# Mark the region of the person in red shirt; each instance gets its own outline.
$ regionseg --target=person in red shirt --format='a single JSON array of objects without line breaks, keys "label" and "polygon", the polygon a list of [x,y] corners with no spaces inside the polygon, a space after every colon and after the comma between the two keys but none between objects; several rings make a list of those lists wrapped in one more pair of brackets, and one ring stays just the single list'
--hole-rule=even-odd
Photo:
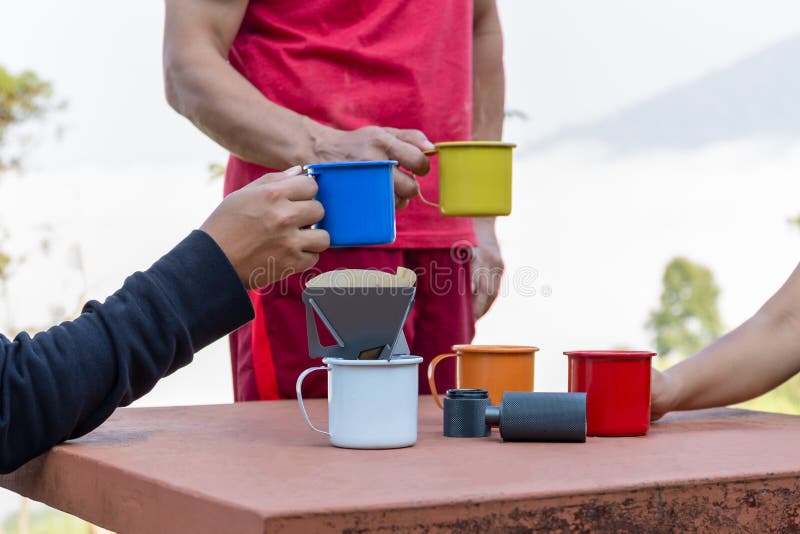
[{"label": "person in red shirt", "polygon": [[[501,29],[495,0],[382,0],[166,0],[164,71],[167,98],[171,106],[231,152],[225,176],[225,194],[238,189],[272,169],[328,161],[396,159],[402,168],[394,172],[397,213],[397,240],[383,247],[332,249],[321,255],[316,272],[337,268],[414,269],[419,274],[416,302],[404,329],[412,352],[428,360],[455,344],[471,342],[475,320],[485,314],[495,298],[503,266],[492,218],[444,218],[439,211],[415,198],[420,188],[425,199],[438,199],[437,161],[422,154],[436,141],[500,140],[504,114],[504,78]],[[299,275],[251,296],[257,317],[231,337],[235,400],[293,398],[295,378],[310,365],[301,295],[304,281]],[[323,377],[308,384],[309,396],[325,396],[327,387]],[[454,386],[452,359],[439,378],[441,389]],[[428,390],[424,364],[420,369],[420,393]]]}]

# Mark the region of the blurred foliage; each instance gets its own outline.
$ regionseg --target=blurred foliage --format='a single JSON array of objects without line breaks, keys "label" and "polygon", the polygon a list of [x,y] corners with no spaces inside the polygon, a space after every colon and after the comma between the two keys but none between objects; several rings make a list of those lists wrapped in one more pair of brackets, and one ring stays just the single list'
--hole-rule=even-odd
[{"label": "blurred foliage", "polygon": [[[4,172],[14,169],[18,169],[20,165],[20,155],[5,155],[8,140],[7,135],[10,128],[26,122],[34,118],[40,117],[55,107],[52,103],[52,88],[50,83],[42,80],[34,73],[30,71],[24,71],[16,75],[9,73],[4,67],[0,66],[0,177]],[[0,284],[5,280],[6,270],[13,259],[0,248]],[[0,231],[0,246],[4,236]]]},{"label": "blurred foliage", "polygon": [[789,223],[797,226],[800,227],[800,215],[797,216],[797,217],[789,219]]},{"label": "blurred foliage", "polygon": [[11,263],[11,259],[9,255],[0,250],[0,280],[4,279],[5,273],[7,266]]},{"label": "blurred foliage", "polygon": [[25,531],[29,534],[88,534],[92,531],[90,526],[84,521],[74,516],[50,508],[46,508],[29,514],[26,520],[27,524],[20,529],[20,522],[17,514],[15,514],[5,520],[1,525],[5,534],[23,534],[21,530]]},{"label": "blurred foliage", "polygon": [[519,119],[523,121],[527,121],[530,117],[524,111],[515,109],[506,109],[504,112],[504,117],[507,119]]},{"label": "blurred foliage", "polygon": [[226,166],[221,164],[215,163],[208,163],[208,171],[209,179],[213,181],[223,177],[226,171]]},{"label": "blurred foliage", "polygon": [[780,386],[761,396],[736,406],[737,407],[762,411],[800,415],[800,375],[799,373]]},{"label": "blurred foliage", "polygon": [[719,314],[717,300],[720,292],[710,269],[683,257],[676,257],[667,264],[662,279],[663,288],[658,309],[652,311],[645,327],[654,335],[654,341],[658,354],[663,357],[683,358],[694,353],[720,336],[723,329]]},{"label": "blurred foliage", "polygon": [[0,173],[20,167],[19,155],[9,155],[4,153],[7,143],[6,136],[9,128],[22,124],[32,119],[40,117],[49,111],[63,105],[54,105],[52,98],[52,88],[50,83],[41,79],[34,73],[30,71],[24,71],[16,75],[9,73],[4,67],[0,66]]}]

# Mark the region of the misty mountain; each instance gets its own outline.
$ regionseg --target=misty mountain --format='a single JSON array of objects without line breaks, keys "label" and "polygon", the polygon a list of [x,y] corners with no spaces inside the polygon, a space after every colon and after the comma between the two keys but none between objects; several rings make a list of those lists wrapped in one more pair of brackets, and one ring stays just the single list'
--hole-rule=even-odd
[{"label": "misty mountain", "polygon": [[754,54],[726,68],[711,73],[685,85],[675,87],[595,121],[563,129],[533,144],[529,149],[538,150],[564,142],[601,142],[617,153],[629,153],[658,149],[692,149],[715,143],[759,136],[800,137],[800,34]]}]

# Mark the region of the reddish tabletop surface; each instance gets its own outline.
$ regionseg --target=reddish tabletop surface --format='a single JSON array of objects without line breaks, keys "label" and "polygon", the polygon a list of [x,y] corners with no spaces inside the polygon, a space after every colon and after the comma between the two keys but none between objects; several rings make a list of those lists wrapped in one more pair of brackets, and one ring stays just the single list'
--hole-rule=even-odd
[{"label": "reddish tabletop surface", "polygon": [[[502,443],[496,430],[490,439],[449,439],[441,436],[441,413],[429,397],[421,397],[419,442],[413,448],[377,451],[339,449],[329,446],[324,436],[307,429],[295,401],[262,402],[232,405],[121,409],[94,433],[56,448],[12,474],[0,477],[0,485],[118,532],[252,533],[294,531],[440,531],[483,532],[513,528],[567,530],[659,530],[717,528],[800,528],[800,417],[723,409],[672,415],[652,427],[648,436],[631,438],[590,438],[586,444]],[[327,414],[325,401],[308,401],[313,420],[323,421]]]}]

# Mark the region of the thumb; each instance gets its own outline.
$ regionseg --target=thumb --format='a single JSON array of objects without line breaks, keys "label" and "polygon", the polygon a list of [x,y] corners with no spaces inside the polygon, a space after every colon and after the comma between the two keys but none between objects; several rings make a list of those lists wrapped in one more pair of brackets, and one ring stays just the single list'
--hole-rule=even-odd
[{"label": "thumb", "polygon": [[294,176],[302,174],[303,166],[298,165],[281,172],[272,173],[268,173],[250,183],[247,187],[255,187],[259,185],[281,181]]}]

